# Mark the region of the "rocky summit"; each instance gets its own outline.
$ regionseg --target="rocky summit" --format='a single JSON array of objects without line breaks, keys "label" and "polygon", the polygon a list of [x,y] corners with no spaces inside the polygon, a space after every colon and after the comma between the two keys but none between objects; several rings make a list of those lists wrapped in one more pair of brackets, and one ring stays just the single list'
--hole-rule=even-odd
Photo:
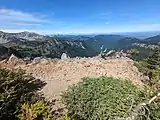
[{"label": "rocky summit", "polygon": [[58,59],[39,58],[35,58],[35,60],[28,62],[30,63],[23,62],[22,64],[21,59],[17,61],[17,57],[16,57],[12,55],[8,61],[1,61],[0,63],[0,67],[11,68],[11,69],[16,68],[22,68],[20,69],[26,70],[27,73],[31,74],[36,78],[46,82],[46,86],[42,89],[42,91],[46,97],[47,98],[51,100],[56,100],[55,104],[54,109],[58,109],[63,107],[63,105],[59,102],[60,98],[61,92],[65,91],[68,87],[81,81],[81,78],[88,77],[108,76],[112,76],[118,78],[126,79],[131,81],[135,84],[139,86],[143,85],[142,80],[141,82],[142,78],[144,81],[144,77],[138,70],[134,65],[134,61],[128,58],[122,58],[106,59],[108,60],[103,59],[99,56],[94,57],[90,58],[78,58]]}]

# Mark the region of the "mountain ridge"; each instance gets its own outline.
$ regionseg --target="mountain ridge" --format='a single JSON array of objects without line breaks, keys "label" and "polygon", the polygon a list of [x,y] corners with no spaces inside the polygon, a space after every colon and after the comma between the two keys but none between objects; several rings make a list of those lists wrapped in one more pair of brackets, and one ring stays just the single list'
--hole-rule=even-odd
[{"label": "mountain ridge", "polygon": [[[52,37],[40,35],[35,33],[24,32],[18,33],[10,33],[0,32],[1,47],[2,46],[3,46],[9,49],[16,51],[16,56],[24,58],[26,57],[30,57],[31,58],[43,56],[46,57],[56,58],[60,58],[62,53],[67,53],[70,57],[83,56],[90,56],[91,51],[94,51],[83,43],[85,42],[83,41],[74,41],[64,40],[60,38],[56,37]],[[10,55],[12,53],[11,51]]]},{"label": "mountain ridge", "polygon": [[[77,35],[50,36],[46,36],[31,32],[26,32],[26,31],[18,33],[7,33],[0,31],[0,45],[4,47],[3,48],[1,47],[0,49],[6,49],[10,50],[7,55],[13,54],[13,53],[17,56],[23,58],[28,57],[32,59],[32,58],[37,57],[43,57],[60,58],[63,53],[67,54],[71,57],[77,57],[75,56],[84,57],[90,57],[94,56],[98,54],[105,49],[108,51],[111,49],[123,49],[127,51],[128,50],[136,48],[142,56],[143,57],[144,52],[146,56],[148,54],[150,53],[146,53],[151,51],[150,48],[154,49],[155,47],[159,46],[160,42],[160,35],[155,36],[144,39],[140,39],[133,37],[128,37],[120,35],[106,34],[107,35],[103,34],[93,36]],[[3,52],[1,51],[1,53],[5,53]]]}]

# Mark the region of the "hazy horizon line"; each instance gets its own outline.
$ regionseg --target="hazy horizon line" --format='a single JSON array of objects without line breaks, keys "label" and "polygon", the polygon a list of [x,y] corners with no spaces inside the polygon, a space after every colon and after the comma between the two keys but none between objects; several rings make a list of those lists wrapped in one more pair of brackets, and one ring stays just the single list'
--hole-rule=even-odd
[{"label": "hazy horizon line", "polygon": [[147,32],[153,33],[160,32],[160,30],[153,31],[149,30],[151,31],[147,30],[149,31],[127,31],[119,32],[121,31],[117,32],[119,31],[115,32],[55,32],[55,31],[52,33],[48,31],[48,34],[47,31],[43,30],[45,31],[31,30],[21,30],[7,29],[0,29],[0,31],[8,33],[18,33],[25,32],[36,33],[44,35],[89,35],[104,34],[123,34],[138,33],[149,33]]}]

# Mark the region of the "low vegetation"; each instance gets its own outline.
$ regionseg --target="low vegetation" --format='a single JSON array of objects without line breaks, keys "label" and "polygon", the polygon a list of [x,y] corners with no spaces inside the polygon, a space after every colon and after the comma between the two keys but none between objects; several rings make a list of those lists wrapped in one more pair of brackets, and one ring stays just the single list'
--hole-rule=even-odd
[{"label": "low vegetation", "polygon": [[38,101],[32,104],[25,103],[21,106],[20,113],[18,116],[21,120],[37,120],[35,119],[40,120],[38,119],[42,120],[40,119],[45,120],[50,120],[52,116],[51,115],[48,110],[49,110],[49,108],[45,103],[45,101],[41,101],[43,100],[39,101]]},{"label": "low vegetation", "polygon": [[160,75],[160,49],[155,49],[153,53],[148,56],[148,58],[141,61],[135,63],[135,64],[139,70],[140,71],[145,75],[147,75],[149,77],[149,81],[145,81],[148,82],[146,83],[153,87],[157,89],[159,89],[160,85],[159,87]]},{"label": "low vegetation", "polygon": [[[102,77],[98,78],[86,78],[81,82],[68,89],[67,91],[63,93],[62,98],[63,103],[65,104],[67,109],[69,110],[69,114],[76,120],[112,120],[118,119],[119,120],[127,120],[125,119],[129,118],[132,120],[144,120],[148,119],[153,120],[158,120],[160,117],[160,115],[158,111],[160,111],[160,104],[158,99],[157,98],[155,103],[146,104],[146,106],[143,106],[143,102],[150,99],[155,94],[150,94],[146,89],[142,89],[135,86],[130,82],[128,81],[124,81],[120,80],[110,77]],[[137,118],[135,119],[131,119],[134,114],[135,116],[135,113]]]},{"label": "low vegetation", "polygon": [[37,80],[33,77],[29,75],[28,75],[22,70],[14,70],[2,69],[1,67],[0,72],[0,119],[3,120],[45,120],[49,120],[51,115],[49,110],[49,106],[48,108],[49,102],[45,101],[43,97],[44,96],[37,95],[36,91],[42,88],[45,84],[45,83],[39,80]]},{"label": "low vegetation", "polygon": [[83,81],[72,87],[65,92],[64,93],[62,97],[63,102],[66,106],[70,113],[71,114],[75,116],[76,118],[81,119],[90,120],[90,119],[94,120],[103,119],[113,119],[117,117],[129,116],[132,112],[131,108],[133,108],[146,97],[143,91],[143,90],[137,88],[131,83],[127,81],[121,81],[117,79],[110,77],[101,77],[99,78],[85,78]]},{"label": "low vegetation", "polygon": [[83,81],[76,85],[75,85],[67,90],[69,91],[64,92],[63,96],[63,102],[68,110],[70,115],[75,116],[76,119],[93,120],[107,119],[112,120],[116,119],[121,120],[127,120],[125,119],[134,120],[159,120],[160,118],[160,100],[159,96],[160,96],[159,90],[160,86],[160,51],[159,49],[155,49],[153,53],[151,54],[145,59],[135,63],[135,64],[143,74],[149,77],[148,81],[145,81],[147,88],[143,89],[138,88],[131,83],[127,81],[121,81],[117,79],[108,77],[92,78],[85,78]]}]

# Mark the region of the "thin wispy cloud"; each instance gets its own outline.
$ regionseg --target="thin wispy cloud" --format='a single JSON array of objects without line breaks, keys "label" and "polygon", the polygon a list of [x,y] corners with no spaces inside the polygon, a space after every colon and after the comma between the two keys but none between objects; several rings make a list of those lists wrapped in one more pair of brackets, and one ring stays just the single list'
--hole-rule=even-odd
[{"label": "thin wispy cloud", "polygon": [[34,26],[40,27],[44,26],[43,25],[39,23],[26,23],[24,22],[20,23],[22,22],[18,23],[14,22],[16,23],[12,23],[12,26],[18,26],[16,27],[21,26],[23,27],[24,25],[24,27],[29,26],[27,27],[31,26],[33,26],[36,27]]},{"label": "thin wispy cloud", "polygon": [[1,21],[4,20],[12,22],[48,22],[48,21],[44,19],[39,17],[40,16],[36,16],[32,14],[20,11],[18,11],[10,9],[0,9],[0,19]]},{"label": "thin wispy cloud", "polygon": [[148,30],[159,30],[160,28],[160,23],[150,23],[146,24],[142,24],[136,25],[143,29]]},{"label": "thin wispy cloud", "polygon": [[113,12],[103,12],[96,15],[99,19],[106,19],[111,18],[115,15],[114,14]]},{"label": "thin wispy cloud", "polygon": [[[26,29],[30,30],[37,29],[41,30],[43,29],[44,31],[46,27],[50,27],[54,28],[56,26],[65,26],[66,24],[65,22],[58,20],[53,20],[53,17],[55,13],[53,12],[50,13],[52,14],[47,13],[49,14],[32,13],[30,13],[18,10],[8,9],[1,9],[0,7],[0,23],[4,23],[2,24],[0,24],[0,29],[9,29],[7,30],[13,29],[18,31],[23,29],[27,30]],[[52,15],[52,20],[48,18]]]},{"label": "thin wispy cloud", "polygon": [[128,12],[122,12],[118,13],[110,12],[101,12],[103,13],[99,13],[97,16],[102,19],[114,18],[112,19],[114,19],[118,17],[120,18],[127,17],[130,15]]}]

